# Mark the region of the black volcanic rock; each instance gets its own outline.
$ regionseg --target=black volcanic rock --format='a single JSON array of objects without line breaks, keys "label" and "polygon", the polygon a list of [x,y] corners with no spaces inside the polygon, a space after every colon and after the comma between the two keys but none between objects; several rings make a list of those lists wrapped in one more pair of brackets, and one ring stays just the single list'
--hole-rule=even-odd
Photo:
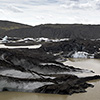
[{"label": "black volcanic rock", "polygon": [[78,39],[71,39],[67,41],[57,42],[52,42],[43,44],[41,48],[40,49],[46,52],[52,52],[53,54],[58,53],[60,54],[58,55],[62,55],[68,58],[71,57],[71,56],[75,51],[78,52],[76,51],[86,52],[90,54],[95,54],[95,58],[98,57],[96,55],[100,55],[96,52],[100,52],[100,40],[93,40],[95,41],[90,40]]},{"label": "black volcanic rock", "polygon": [[73,75],[64,75],[66,76],[61,76],[57,81],[59,80],[59,82],[57,82],[61,84],[57,84],[48,85],[41,87],[35,90],[35,92],[40,93],[46,93],[61,94],[69,94],[70,95],[74,93],[83,93],[87,91],[85,89],[89,87],[95,87],[93,85],[86,83],[86,81],[95,80],[96,79],[100,79],[100,76],[94,76],[82,78],[79,78]]},{"label": "black volcanic rock", "polygon": [[[86,83],[87,80],[100,79],[100,77],[98,76],[82,78],[78,78],[78,77],[74,75],[68,74],[67,73],[68,72],[78,72],[82,73],[86,71],[78,68],[75,68],[71,66],[66,66],[61,63],[56,61],[56,57],[51,54],[48,54],[39,50],[39,49],[34,50],[24,49],[0,49],[0,84],[3,84],[1,85],[0,86],[0,91],[13,91],[32,92],[45,93],[64,94],[71,94],[76,93],[85,92],[85,89],[93,85]],[[66,72],[64,75],[63,72]]]},{"label": "black volcanic rock", "polygon": [[93,87],[93,85],[83,82],[81,83],[76,82],[78,81],[78,79],[74,79],[74,81],[70,80],[68,80],[65,82],[61,84],[47,85],[39,88],[35,90],[35,92],[40,93],[46,93],[59,94],[64,94],[62,95],[69,94],[70,95],[74,93],[80,93],[87,92],[84,90],[88,87]]},{"label": "black volcanic rock", "polygon": [[100,52],[97,52],[97,54],[96,52],[94,56],[96,59],[100,59]]},{"label": "black volcanic rock", "polygon": [[67,72],[74,71],[82,72],[82,70],[77,68],[75,69],[74,67],[70,66],[66,66],[63,64],[56,61],[56,57],[51,54],[48,54],[44,52],[42,52],[38,50],[21,49],[20,49],[0,49],[0,57],[1,55],[0,59],[1,63],[0,65],[2,66],[3,65],[10,66],[7,68],[12,68],[14,65],[15,67],[13,68],[21,70],[21,72],[24,68],[24,70],[28,70],[38,72],[39,70],[39,73],[44,74],[52,74],[59,73],[67,71]]}]

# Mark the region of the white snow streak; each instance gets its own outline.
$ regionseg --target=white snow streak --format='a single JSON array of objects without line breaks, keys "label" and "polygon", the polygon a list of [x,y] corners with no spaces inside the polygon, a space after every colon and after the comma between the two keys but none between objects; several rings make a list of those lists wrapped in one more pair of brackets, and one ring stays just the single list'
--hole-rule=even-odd
[{"label": "white snow streak", "polygon": [[40,48],[42,45],[41,44],[37,45],[25,46],[7,46],[3,44],[0,44],[0,48],[4,48],[13,49],[22,48],[35,49]]}]

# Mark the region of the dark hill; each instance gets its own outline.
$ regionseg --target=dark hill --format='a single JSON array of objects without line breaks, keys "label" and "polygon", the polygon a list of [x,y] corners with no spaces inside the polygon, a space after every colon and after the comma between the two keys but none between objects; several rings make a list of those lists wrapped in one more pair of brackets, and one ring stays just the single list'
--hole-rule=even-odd
[{"label": "dark hill", "polygon": [[16,23],[17,22],[4,21],[0,20],[0,34],[2,34],[7,31],[16,29],[25,28],[32,27],[24,24]]},{"label": "dark hill", "polygon": [[1,38],[2,37],[6,35],[9,36],[14,37],[12,36],[17,37],[31,37],[35,38],[40,37],[55,38],[80,38],[95,39],[100,38],[100,25],[90,25],[74,24],[43,24],[45,25],[40,25],[33,27],[28,27],[28,28],[26,27],[16,28],[12,30],[9,30],[5,32],[0,33]]}]

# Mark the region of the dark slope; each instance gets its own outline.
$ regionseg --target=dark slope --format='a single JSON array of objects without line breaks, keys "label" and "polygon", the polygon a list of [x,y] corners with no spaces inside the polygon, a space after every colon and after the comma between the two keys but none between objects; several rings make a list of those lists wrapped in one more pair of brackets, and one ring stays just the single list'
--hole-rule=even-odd
[{"label": "dark slope", "polygon": [[0,34],[2,34],[7,31],[15,29],[25,28],[32,27],[24,24],[16,23],[17,22],[4,21],[0,20]]},{"label": "dark slope", "polygon": [[90,25],[74,24],[44,24],[46,25],[41,25],[29,28],[24,28],[11,30],[3,33],[1,34],[0,35],[1,36],[5,36],[5,35],[13,37],[13,36],[18,37],[31,37],[35,38],[40,37],[55,38],[80,38],[95,39],[100,38],[100,25]]}]

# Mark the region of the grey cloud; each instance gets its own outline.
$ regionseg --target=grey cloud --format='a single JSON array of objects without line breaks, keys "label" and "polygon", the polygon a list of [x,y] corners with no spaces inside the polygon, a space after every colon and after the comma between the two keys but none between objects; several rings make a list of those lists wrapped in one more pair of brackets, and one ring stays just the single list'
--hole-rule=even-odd
[{"label": "grey cloud", "polygon": [[[63,8],[69,8],[69,9],[77,10],[80,9],[81,11],[82,9],[84,10],[84,9],[92,9],[93,8],[93,6],[91,2],[88,2],[88,1],[87,2],[75,2],[76,0],[71,0],[71,2],[70,1],[65,3],[65,4],[62,5],[61,7],[63,7]],[[78,0],[77,1],[78,1]]]},{"label": "grey cloud", "polygon": [[79,2],[79,0],[69,0],[72,1]]},{"label": "grey cloud", "polygon": [[96,4],[96,9],[99,10],[100,10],[100,1],[97,1]]},{"label": "grey cloud", "polygon": [[[66,8],[73,9],[77,9],[75,10],[80,9],[88,9],[86,8],[91,9],[94,7],[94,5],[92,5],[92,3],[95,4],[95,8],[97,9],[98,8],[99,9],[100,8],[100,4],[98,4],[96,3],[100,0],[92,0],[93,1],[89,0],[84,0],[86,1],[82,0],[4,0],[5,5],[6,4],[10,4],[8,3],[11,2],[13,3],[11,4],[16,6],[7,6],[6,8],[10,10],[11,11],[18,13],[22,12],[22,9],[24,9],[24,10],[29,8],[29,6],[36,6],[47,5],[51,5],[51,4],[56,6],[57,5],[61,5],[61,7]],[[3,0],[0,0],[1,1],[2,1],[0,5],[0,7],[3,2]],[[26,6],[21,6],[24,5]],[[94,1],[94,3],[92,2]]]},{"label": "grey cloud", "polygon": [[23,11],[16,6],[12,5],[8,5],[6,4],[4,5],[0,5],[0,9],[4,10],[8,10],[13,12],[16,13],[22,13]]},{"label": "grey cloud", "polygon": [[10,6],[6,6],[7,9],[15,13],[22,13],[23,11],[16,7],[12,5],[8,5]]},{"label": "grey cloud", "polygon": [[54,4],[58,3],[58,0],[33,0],[25,1],[23,0],[23,4],[34,5],[32,6],[36,5],[35,6],[43,5]]}]

